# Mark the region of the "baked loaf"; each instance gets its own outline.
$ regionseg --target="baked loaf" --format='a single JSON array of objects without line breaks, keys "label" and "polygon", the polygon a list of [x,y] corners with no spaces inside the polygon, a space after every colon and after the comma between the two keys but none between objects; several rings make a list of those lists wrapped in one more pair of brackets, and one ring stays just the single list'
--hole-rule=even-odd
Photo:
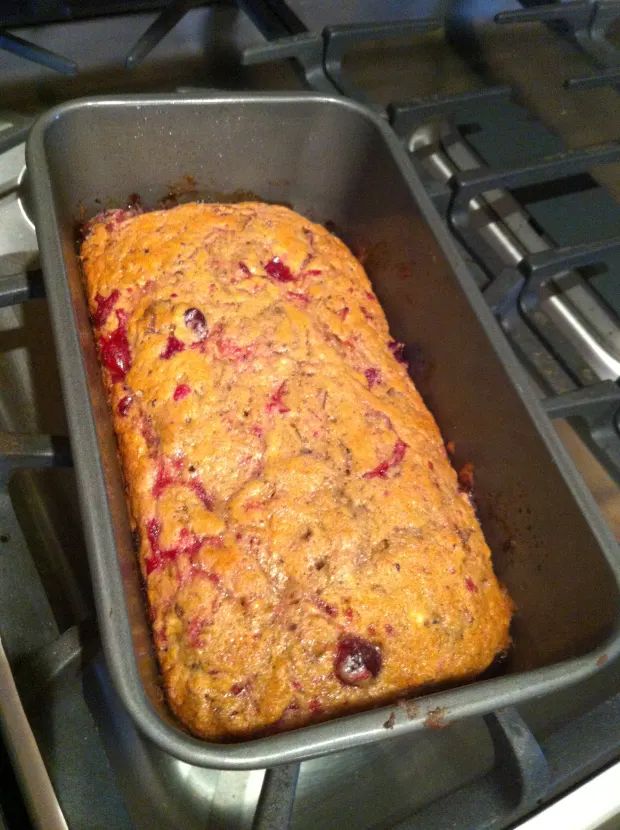
[{"label": "baked loaf", "polygon": [[213,740],[247,737],[291,728],[392,700],[429,684],[459,683],[478,675],[508,645],[511,602],[493,574],[490,554],[467,493],[461,490],[435,422],[412,383],[363,267],[336,236],[288,209],[259,203],[192,204],[156,212],[110,211],[90,222],[81,253],[89,306],[122,460],[135,541],[148,595],[154,641],[170,708],[194,734]]}]

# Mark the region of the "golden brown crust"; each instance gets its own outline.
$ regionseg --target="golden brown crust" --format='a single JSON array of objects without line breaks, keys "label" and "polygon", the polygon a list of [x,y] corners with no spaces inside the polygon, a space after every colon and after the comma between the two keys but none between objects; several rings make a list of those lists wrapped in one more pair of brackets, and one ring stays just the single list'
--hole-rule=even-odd
[{"label": "golden brown crust", "polygon": [[460,681],[478,675],[509,642],[510,600],[494,576],[489,551],[467,495],[460,490],[437,427],[408,376],[363,268],[336,237],[285,207],[248,203],[233,205],[191,204],[138,216],[114,211],[93,222],[81,251],[89,303],[118,439],[153,623],[154,640],[170,707],[195,734],[211,739],[246,737],[271,729],[286,729],[395,698],[422,685]]}]

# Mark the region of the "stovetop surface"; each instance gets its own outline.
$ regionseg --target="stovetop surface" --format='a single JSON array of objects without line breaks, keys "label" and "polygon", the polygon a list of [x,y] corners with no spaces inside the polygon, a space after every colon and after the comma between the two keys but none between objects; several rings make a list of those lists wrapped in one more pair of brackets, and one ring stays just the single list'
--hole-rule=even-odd
[{"label": "stovetop surface", "polygon": [[[250,827],[264,772],[247,773],[199,770],[165,755],[139,736],[112,690],[98,646],[74,477],[70,469],[17,471],[0,497],[0,631],[27,711],[70,827]],[[438,32],[358,50],[345,64],[352,77],[380,104],[509,82],[517,91],[517,104],[505,103],[486,126],[478,113],[467,138],[485,162],[495,166],[518,165],[565,149],[619,138],[620,112],[617,89],[604,88],[578,93],[563,89],[561,79],[592,72],[592,60],[539,22],[500,30],[489,21],[485,3],[478,8],[483,59],[475,68]],[[87,94],[149,90],[164,91],[183,86],[214,88],[299,88],[300,82],[288,64],[240,68],[238,51],[262,39],[245,15],[224,4],[191,11],[132,74],[123,67],[123,58],[155,15],[149,13],[115,16],[12,31],[75,58],[82,69],[75,79],[56,76],[0,51],[0,82],[3,108],[34,114],[59,101]],[[293,812],[293,827],[391,827],[467,783],[479,780],[493,768],[493,745],[483,719],[472,719],[444,730],[432,731],[303,763]],[[560,786],[565,789],[613,759],[612,746],[620,746],[620,707],[613,697],[620,687],[620,664],[615,662],[584,683],[518,708],[522,717],[563,774]],[[67,434],[48,313],[43,299],[0,310],[0,427],[5,430]],[[570,244],[619,232],[620,165],[606,165],[552,200],[534,188],[523,198],[528,210],[557,245]],[[23,145],[0,155],[0,275],[37,265],[36,240],[22,198]],[[616,482],[566,422],[559,421],[558,430],[616,534],[620,534],[620,499]],[[364,3],[305,2],[291,3],[310,30],[329,24],[407,16],[402,4]],[[589,280],[614,314],[620,307],[620,254],[615,254]],[[416,3],[416,16],[441,13],[448,4]],[[571,732],[561,732],[600,704],[607,708]],[[580,748],[590,750],[570,767]],[[515,4],[494,4],[493,13]],[[442,826],[414,821],[410,826]]]}]

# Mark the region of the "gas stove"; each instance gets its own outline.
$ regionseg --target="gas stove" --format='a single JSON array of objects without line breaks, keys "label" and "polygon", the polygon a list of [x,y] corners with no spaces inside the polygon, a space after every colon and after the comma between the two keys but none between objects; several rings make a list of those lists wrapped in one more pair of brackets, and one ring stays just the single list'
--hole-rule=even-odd
[{"label": "gas stove", "polygon": [[[620,664],[607,664],[590,680],[522,706],[402,738],[268,771],[238,772],[198,769],[168,756],[141,737],[115,695],[100,651],[51,332],[38,266],[35,230],[30,217],[23,141],[33,117],[55,103],[82,95],[109,92],[229,89],[314,89],[348,95],[386,117],[404,144],[443,219],[453,232],[469,271],[529,374],[573,459],[616,534],[620,533],[620,436],[618,432],[620,360],[620,0],[520,6],[515,3],[404,3],[253,0],[208,5],[178,0],[171,3],[10,3],[0,18],[0,90],[0,478],[0,636],[15,685],[34,735],[33,750],[43,760],[52,786],[26,765],[9,725],[8,698],[3,696],[5,745],[1,755],[0,827],[62,827],[60,816],[41,809],[57,800],[68,827],[358,828],[508,828],[529,818],[540,826],[595,827],[620,810],[617,781],[620,740]],[[10,678],[0,672],[3,693]]]}]

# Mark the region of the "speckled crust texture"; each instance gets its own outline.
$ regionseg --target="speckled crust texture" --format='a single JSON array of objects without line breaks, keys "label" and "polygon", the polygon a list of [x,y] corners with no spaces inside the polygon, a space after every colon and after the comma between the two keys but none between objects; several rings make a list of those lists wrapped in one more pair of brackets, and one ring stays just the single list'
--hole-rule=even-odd
[{"label": "speckled crust texture", "polygon": [[193,204],[147,213],[109,211],[90,223],[81,251],[88,300],[127,485],[130,514],[148,596],[154,641],[169,705],[191,732],[211,740],[242,738],[290,728],[386,702],[429,684],[458,683],[480,674],[509,643],[510,600],[494,576],[489,551],[467,493],[461,491],[437,427],[409,377],[364,270],[343,243],[320,226],[283,207],[258,204]]}]

